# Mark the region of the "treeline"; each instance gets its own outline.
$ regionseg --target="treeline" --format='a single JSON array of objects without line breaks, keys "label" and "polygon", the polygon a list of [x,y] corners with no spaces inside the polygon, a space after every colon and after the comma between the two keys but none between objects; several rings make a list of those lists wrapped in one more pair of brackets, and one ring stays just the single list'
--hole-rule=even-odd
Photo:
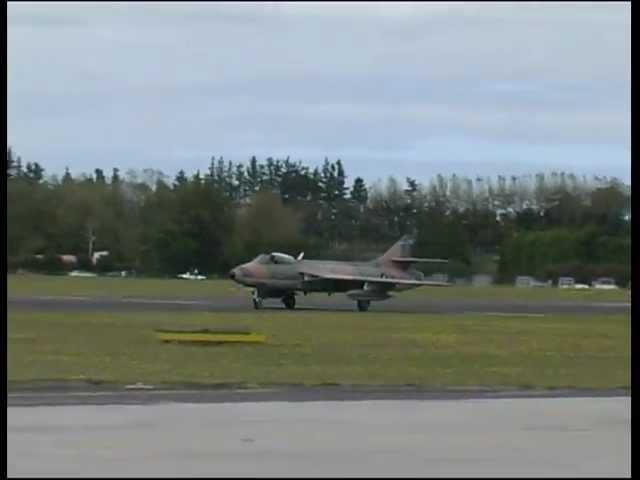
[{"label": "treeline", "polygon": [[497,273],[501,281],[511,281],[515,275],[571,275],[588,282],[594,274],[612,276],[625,285],[630,275],[630,188],[615,179],[579,176],[562,172],[529,176],[499,176],[494,179],[438,175],[426,185],[406,176],[401,183],[395,176],[368,186],[361,177],[349,178],[341,161],[325,159],[322,167],[312,168],[297,160],[268,158],[262,162],[253,157],[245,164],[212,157],[207,170],[190,174],[182,170],[172,179],[157,170],[127,171],[123,176],[117,167],[106,173],[100,169],[75,177],[67,170],[62,177],[46,176],[43,166],[23,160],[8,147],[7,162],[7,253],[10,266],[33,265],[33,256],[40,253],[51,263],[57,254],[76,254],[87,269],[91,267],[88,257],[91,251],[108,250],[111,255],[102,258],[98,267],[104,270],[131,269],[150,275],[172,275],[194,267],[207,274],[223,274],[234,265],[264,251],[304,252],[307,257],[369,259],[407,232],[417,235],[416,254],[451,259],[449,274],[462,277],[475,273]]}]

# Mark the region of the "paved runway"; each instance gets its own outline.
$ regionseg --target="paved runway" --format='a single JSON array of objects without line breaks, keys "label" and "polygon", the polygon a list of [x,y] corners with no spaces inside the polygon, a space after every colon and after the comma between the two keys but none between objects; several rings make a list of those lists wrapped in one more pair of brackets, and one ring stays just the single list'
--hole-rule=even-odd
[{"label": "paved runway", "polygon": [[[468,313],[537,315],[552,314],[597,314],[630,313],[631,307],[630,302],[575,302],[555,301],[533,302],[510,300],[470,300],[466,299],[444,300],[432,300],[428,298],[395,298],[382,302],[373,302],[368,314],[379,312],[450,314],[464,314]],[[56,311],[203,311],[214,312],[237,311],[253,311],[249,297],[223,297],[215,299],[179,299],[74,297],[39,296],[41,297],[9,297],[7,303],[9,309]],[[356,311],[355,302],[349,300],[342,295],[329,296],[317,295],[310,295],[306,297],[298,297],[297,310],[313,310]],[[278,299],[265,300],[265,310],[284,310],[283,306]]]},{"label": "paved runway", "polygon": [[476,476],[630,476],[630,397],[612,398],[557,398],[312,402],[286,402],[191,404],[161,404],[142,406],[113,406],[11,407],[7,409],[7,455],[9,476],[287,476]]}]

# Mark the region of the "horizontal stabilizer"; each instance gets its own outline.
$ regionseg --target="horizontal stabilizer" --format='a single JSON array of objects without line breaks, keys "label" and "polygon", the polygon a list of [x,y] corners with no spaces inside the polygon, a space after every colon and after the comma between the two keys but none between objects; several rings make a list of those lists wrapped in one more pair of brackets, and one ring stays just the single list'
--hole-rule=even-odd
[{"label": "horizontal stabilizer", "polygon": [[390,261],[401,263],[447,263],[450,262],[446,259],[427,258],[405,257],[393,257]]},{"label": "horizontal stabilizer", "polygon": [[398,285],[425,286],[439,286],[437,287],[451,286],[449,282],[403,279],[384,277],[376,277],[352,275],[328,274],[319,274],[311,272],[302,272],[305,276],[304,281],[309,282],[324,280],[335,280],[359,282],[366,282],[373,285],[379,284]]}]

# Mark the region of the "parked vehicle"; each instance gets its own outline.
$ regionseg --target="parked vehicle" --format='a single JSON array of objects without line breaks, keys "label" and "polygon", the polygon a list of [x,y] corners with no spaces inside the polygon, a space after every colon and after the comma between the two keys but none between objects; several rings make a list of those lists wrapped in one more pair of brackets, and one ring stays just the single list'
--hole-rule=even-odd
[{"label": "parked vehicle", "polygon": [[589,289],[590,287],[589,285],[580,283],[576,283],[574,277],[559,277],[558,282],[558,288],[567,289]]},{"label": "parked vehicle", "polygon": [[177,275],[178,278],[188,280],[204,280],[208,277],[199,274],[198,270],[196,269],[192,269],[194,270],[181,274]]},{"label": "parked vehicle", "polygon": [[74,270],[70,272],[69,272],[68,276],[77,277],[97,277],[97,274],[90,272],[78,270]]},{"label": "parked vehicle", "polygon": [[592,282],[592,284],[593,288],[598,289],[617,289],[619,288],[615,283],[614,279],[606,277],[601,277]]}]

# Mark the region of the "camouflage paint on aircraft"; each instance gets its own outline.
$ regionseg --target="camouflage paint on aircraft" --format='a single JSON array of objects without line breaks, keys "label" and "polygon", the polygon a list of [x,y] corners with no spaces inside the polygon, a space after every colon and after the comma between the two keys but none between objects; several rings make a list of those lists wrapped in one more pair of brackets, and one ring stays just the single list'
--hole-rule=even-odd
[{"label": "camouflage paint on aircraft", "polygon": [[371,301],[390,299],[389,291],[415,288],[421,286],[450,286],[447,282],[425,281],[422,273],[412,268],[413,264],[420,262],[448,262],[440,259],[422,259],[411,257],[413,242],[410,237],[404,236],[379,258],[368,262],[351,262],[302,259],[302,254],[297,258],[281,253],[261,254],[249,262],[236,267],[230,271],[230,277],[235,281],[245,286],[254,287],[253,302],[256,309],[260,308],[264,298],[281,298],[287,308],[295,308],[295,292],[324,292],[330,294],[336,292],[346,293],[349,298],[357,301],[358,310],[367,310]]}]

